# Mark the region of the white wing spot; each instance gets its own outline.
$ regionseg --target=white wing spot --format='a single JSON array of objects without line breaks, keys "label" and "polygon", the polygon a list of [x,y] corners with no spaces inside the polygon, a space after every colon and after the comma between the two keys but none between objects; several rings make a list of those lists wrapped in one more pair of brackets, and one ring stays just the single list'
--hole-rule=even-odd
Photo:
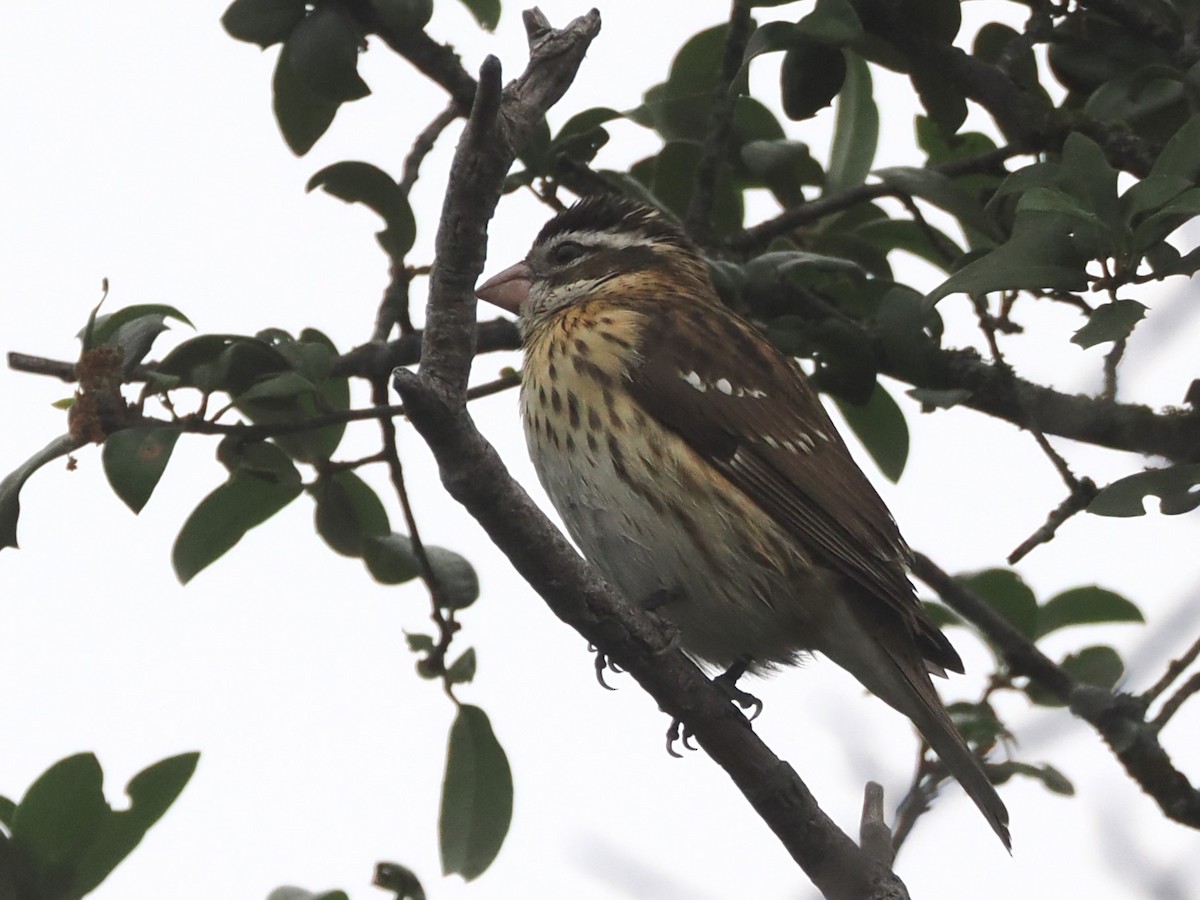
[{"label": "white wing spot", "polygon": [[727,395],[733,396],[733,387],[727,378],[721,378],[715,383],[715,387],[721,392]]},{"label": "white wing spot", "polygon": [[697,372],[692,371],[685,373],[681,372],[680,374],[684,381],[698,391],[702,393],[706,391],[707,387]]},{"label": "white wing spot", "polygon": [[796,443],[803,452],[810,453],[813,451],[815,445],[811,437],[806,434],[801,433],[797,437]]},{"label": "white wing spot", "polygon": [[763,442],[773,449],[779,449],[779,444],[772,436],[768,435],[763,437]]}]

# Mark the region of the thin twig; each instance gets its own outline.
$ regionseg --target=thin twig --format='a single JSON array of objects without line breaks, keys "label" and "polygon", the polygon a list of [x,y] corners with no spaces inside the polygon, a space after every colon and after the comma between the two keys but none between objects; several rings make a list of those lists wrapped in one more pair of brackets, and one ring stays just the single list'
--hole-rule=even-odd
[{"label": "thin twig", "polygon": [[408,197],[418,178],[422,162],[435,145],[438,138],[445,129],[461,115],[458,104],[453,101],[425,127],[415,140],[404,161],[399,188],[404,196]]},{"label": "thin twig", "polygon": [[[1052,447],[1041,428],[1032,415],[1027,414],[1024,421],[1017,424],[1029,431],[1038,445],[1051,462],[1066,485],[1072,496],[1087,493],[1081,482],[1074,474],[1065,459]],[[1015,380],[1016,374],[999,347],[994,324],[986,309],[986,297],[973,297],[980,327],[985,336],[995,365],[1010,378]],[[1095,486],[1091,485],[1094,497]]]},{"label": "thin twig", "polygon": [[1084,477],[1077,482],[1077,486],[1048,516],[1046,522],[1009,554],[1007,560],[1009,565],[1015,564],[1036,547],[1053,539],[1058,528],[1071,517],[1087,508],[1098,492],[1096,485],[1090,478]]},{"label": "thin twig", "polygon": [[[728,245],[733,251],[752,252],[766,246],[774,238],[785,234],[800,226],[812,223],[865,202],[887,196],[899,196],[901,192],[890,184],[881,182],[872,184],[864,184],[826,197],[822,197],[785,210],[777,216],[729,237]],[[1022,148],[1010,145],[975,156],[931,166],[929,170],[949,177],[995,170],[1009,159],[1027,152]]]},{"label": "thin twig", "polygon": [[[435,655],[431,658],[440,674],[445,670],[445,655],[458,624],[451,618],[447,619],[443,611],[445,604],[445,594],[426,552],[408,494],[408,488],[404,483],[404,467],[400,460],[400,450],[396,443],[396,421],[389,416],[379,420],[379,432],[383,438],[383,457],[388,466],[388,475],[404,516],[404,524],[408,529],[408,539],[413,542],[413,555],[416,559],[416,566],[430,598],[432,608],[431,617],[437,625],[440,638]],[[371,385],[371,399],[379,407],[385,406],[388,399],[388,379],[381,378]],[[450,692],[450,684],[445,684],[446,691]]]},{"label": "thin twig", "polygon": [[1071,712],[1093,726],[1133,780],[1155,801],[1166,817],[1190,827],[1200,829],[1200,791],[1177,769],[1159,742],[1157,732],[1145,719],[1147,703],[1142,697],[1113,692],[1079,682],[1043,654],[1035,645],[980,598],[942,570],[926,556],[918,553],[914,557],[912,573],[932,588],[947,605],[982,632],[1014,676],[1025,676],[1069,706]]},{"label": "thin twig", "polygon": [[750,6],[745,0],[733,0],[727,29],[721,71],[713,92],[712,109],[694,180],[694,188],[684,220],[686,231],[703,247],[711,243],[713,232],[711,218],[717,183],[725,163],[733,128],[734,110],[737,98],[734,82],[742,68],[746,46],[754,27]]},{"label": "thin twig", "polygon": [[390,337],[393,328],[398,324],[401,336],[413,333],[414,329],[411,320],[409,308],[409,291],[413,274],[404,264],[404,260],[392,258],[389,270],[390,278],[379,305],[371,338],[372,342],[383,343]]},{"label": "thin twig", "polygon": [[1116,402],[1118,386],[1118,368],[1127,346],[1127,341],[1124,337],[1115,341],[1112,348],[1104,357],[1104,387],[1101,396],[1105,401]]},{"label": "thin twig", "polygon": [[1177,692],[1165,701],[1157,716],[1149,723],[1155,731],[1160,731],[1189,697],[1200,691],[1200,673],[1195,673],[1187,679]]},{"label": "thin twig", "polygon": [[940,782],[933,778],[936,765],[927,752],[928,744],[921,739],[918,749],[918,757],[912,780],[908,789],[898,806],[892,832],[891,844],[893,856],[897,855],[920,817],[931,808],[932,802],[939,792]]},{"label": "thin twig", "polygon": [[1148,705],[1154,701],[1169,688],[1172,683],[1200,656],[1200,637],[1180,657],[1169,663],[1163,676],[1151,687],[1140,695],[1141,699]]}]

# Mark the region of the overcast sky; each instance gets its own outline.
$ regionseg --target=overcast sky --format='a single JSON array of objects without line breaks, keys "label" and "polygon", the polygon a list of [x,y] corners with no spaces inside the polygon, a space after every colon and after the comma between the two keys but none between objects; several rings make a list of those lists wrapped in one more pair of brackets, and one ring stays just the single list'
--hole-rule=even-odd
[{"label": "overcast sky", "polygon": [[[437,803],[451,706],[435,684],[417,679],[402,633],[426,629],[427,600],[419,586],[377,586],[356,561],[336,556],[312,534],[311,505],[303,496],[183,589],[170,570],[170,546],[189,510],[223,479],[212,438],[184,437],[151,504],[136,518],[109,492],[95,447],[79,451],[77,472],[55,463],[31,480],[22,495],[21,550],[0,555],[0,607],[6,687],[0,693],[0,793],[15,799],[53,761],[83,750],[99,755],[113,803],[133,774],[159,758],[198,749],[202,762],[178,802],[96,895],[98,900],[260,898],[280,884],[346,889],[355,900],[381,895],[368,885],[375,861],[393,859],[416,870],[432,898],[802,898],[815,892],[721,771],[702,754],[671,760],[662,749],[667,720],[628,677],[615,677],[616,693],[597,687],[584,640],[558,622],[441,489],[420,438],[401,425],[401,450],[425,540],[460,550],[478,565],[484,591],[458,640],[478,649],[479,675],[459,696],[487,710],[515,771],[515,815],[509,839],[493,868],[472,885],[440,877],[436,843]],[[331,130],[303,160],[288,152],[271,118],[269,84],[276,53],[231,40],[218,25],[223,3],[65,2],[54,5],[9,2],[0,6],[4,195],[0,216],[0,327],[4,348],[66,360],[107,276],[110,311],[135,303],[171,303],[206,333],[319,327],[344,351],[368,338],[387,270],[371,213],[302,189],[316,170],[339,159],[368,159],[397,175],[414,134],[445,105],[442,93],[375,42],[360,64],[374,96],[342,108]],[[1007,697],[1001,707],[1021,740],[1020,759],[1053,762],[1080,791],[1069,800],[1022,781],[1004,787],[1015,847],[1010,859],[956,786],[917,827],[897,865],[915,898],[1186,896],[1200,875],[1195,833],[1163,821],[1085,724]],[[1062,484],[1028,435],[965,410],[922,416],[896,385],[913,433],[909,470],[892,486],[859,454],[912,544],[953,572],[996,566],[1062,498]],[[1088,643],[1111,642],[1130,660],[1129,689],[1144,690],[1197,633],[1197,516],[1073,520],[1017,568],[1043,599],[1064,588],[1099,582],[1139,602],[1151,622],[1060,634],[1046,644],[1058,656]],[[917,746],[910,727],[827,661],[752,685],[767,707],[754,728],[793,765],[841,827],[856,833],[864,781],[881,780],[894,803],[906,788]],[[644,88],[665,76],[673,47],[726,15],[726,2],[611,4],[575,86],[551,116],[554,123],[592,105],[635,107]],[[1130,343],[1123,399],[1160,405],[1181,403],[1200,336],[1188,283],[1180,279],[1137,295],[1152,311]],[[1096,390],[1104,347],[1083,351],[1065,342],[1081,322],[1066,310],[1027,315],[1040,334],[1004,341],[1020,373],[1073,392]],[[66,428],[64,415],[49,404],[71,393],[67,385],[4,370],[0,468],[7,472]],[[472,72],[490,51],[514,78],[526,59],[518,6],[507,6],[496,35],[482,34],[454,0],[440,0],[429,33],[454,45]],[[514,392],[476,403],[472,409],[518,479],[540,498],[519,431]],[[546,214],[528,196],[502,202],[489,251],[489,274],[521,257]],[[411,262],[427,262],[456,128],[427,161],[414,197],[420,229]],[[884,131],[879,164],[919,163],[903,84],[880,77]],[[1078,471],[1102,483],[1142,467],[1140,458],[1056,442]],[[960,630],[951,634],[971,673],[943,685],[947,699],[976,697],[990,660],[981,643]],[[1196,776],[1200,705],[1192,702],[1163,735],[1178,764]],[[619,168],[655,149],[655,140],[631,124],[618,123],[601,163]],[[832,114],[787,128],[824,158]],[[378,446],[374,425],[352,426],[338,455],[350,459]],[[953,343],[973,342],[962,297],[943,300]],[[754,90],[775,93],[777,59],[754,67]],[[546,0],[541,7],[558,26],[588,5]],[[516,356],[480,357],[474,377],[487,381]],[[930,289],[938,277],[914,264],[903,277]],[[383,472],[366,472],[400,522]],[[183,327],[161,338],[155,356],[190,333]],[[797,17],[808,3],[761,12]],[[978,17],[996,3],[965,4]],[[771,214],[760,198],[750,215]]]}]

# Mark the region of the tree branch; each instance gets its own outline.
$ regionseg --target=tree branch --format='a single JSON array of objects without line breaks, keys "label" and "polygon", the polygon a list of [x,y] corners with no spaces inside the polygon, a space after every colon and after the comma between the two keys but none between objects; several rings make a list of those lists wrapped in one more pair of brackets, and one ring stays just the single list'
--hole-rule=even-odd
[{"label": "tree branch", "polygon": [[[880,182],[871,184],[864,184],[801,204],[785,210],[775,217],[731,236],[727,242],[729,249],[737,253],[751,252],[766,247],[772,240],[806,224],[810,224],[868,201],[888,196],[903,197],[904,193],[890,183]],[[1007,159],[1029,152],[1014,146],[1006,146],[983,154],[928,167],[930,171],[952,178],[961,175],[1000,170]]]},{"label": "tree branch", "polygon": [[1116,756],[1132,779],[1154,800],[1167,817],[1190,827],[1200,829],[1200,793],[1174,765],[1159,742],[1157,728],[1145,720],[1147,704],[1142,698],[1123,693],[1115,693],[1076,681],[998,614],[983,600],[965,588],[924,555],[916,554],[912,572],[935,591],[945,603],[979,629],[998,652],[1014,675],[1027,677],[1068,705],[1072,713],[1091,724]]},{"label": "tree branch", "polygon": [[459,398],[470,361],[474,324],[462,311],[475,311],[471,288],[483,265],[484,228],[499,198],[502,181],[525,134],[568,87],[600,22],[595,11],[554,32],[538,11],[525,13],[532,55],[526,72],[500,96],[498,63],[489,60],[481,74],[479,93],[457,152],[438,235],[422,363],[419,375],[398,369],[395,378],[411,420],[433,450],[447,492],[466,507],[552,610],[631,674],[669,714],[685,722],[697,740],[726,771],[820,889],[833,898],[907,897],[904,887],[886,867],[868,857],[826,817],[797,775],[765,747],[730,701],[676,648],[661,619],[620,599],[577,554],[509,475],[494,449],[478,432]]},{"label": "tree branch", "polygon": [[702,246],[711,245],[713,236],[711,218],[716,186],[727,154],[732,130],[735,104],[737,99],[734,81],[742,67],[746,46],[753,28],[750,5],[742,0],[732,0],[732,4],[720,76],[714,90],[711,116],[695,175],[695,186],[685,217],[685,230]]}]

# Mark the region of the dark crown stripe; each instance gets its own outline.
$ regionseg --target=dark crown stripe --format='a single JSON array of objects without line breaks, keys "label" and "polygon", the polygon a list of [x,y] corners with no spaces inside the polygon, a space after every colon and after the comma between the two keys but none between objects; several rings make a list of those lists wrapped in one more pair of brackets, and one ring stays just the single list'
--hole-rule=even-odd
[{"label": "dark crown stripe", "polygon": [[605,194],[584,198],[546,223],[537,237],[536,244],[543,244],[558,236],[576,232],[615,232],[639,235],[653,242],[669,244],[696,253],[695,247],[678,226],[653,207],[615,194]]}]

